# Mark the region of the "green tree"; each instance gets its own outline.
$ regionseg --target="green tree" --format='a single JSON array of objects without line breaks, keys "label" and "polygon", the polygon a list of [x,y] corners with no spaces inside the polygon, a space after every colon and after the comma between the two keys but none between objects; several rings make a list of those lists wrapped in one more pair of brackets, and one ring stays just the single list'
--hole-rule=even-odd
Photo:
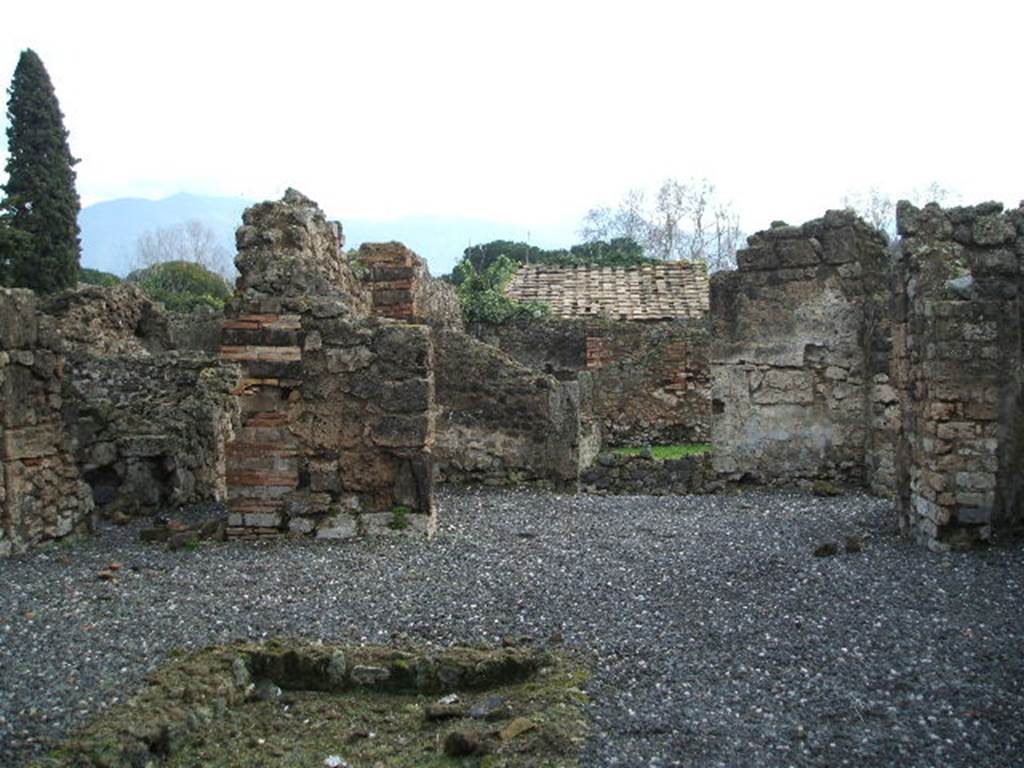
[{"label": "green tree", "polygon": [[127,282],[138,284],[153,300],[163,303],[170,311],[189,312],[203,306],[222,311],[226,299],[230,297],[232,289],[224,278],[196,263],[184,261],[170,261],[158,263],[146,268],[134,271],[127,276]]},{"label": "green tree", "polygon": [[40,58],[30,49],[21,53],[8,93],[7,117],[8,157],[6,168],[8,179],[4,186],[5,196],[0,207],[8,225],[27,236],[28,248],[13,248],[5,279],[12,284],[49,292],[75,285],[79,274],[80,246],[77,219],[80,205],[75,186],[74,158],[68,147],[68,134],[50,78]]},{"label": "green tree", "polygon": [[462,279],[457,289],[462,309],[463,319],[469,323],[482,322],[503,323],[518,319],[542,317],[548,312],[547,305],[536,303],[519,303],[508,298],[503,291],[519,266],[506,255],[500,255],[485,268],[478,270],[471,259],[464,259],[460,264]]},{"label": "green tree", "polygon": [[15,266],[23,256],[30,248],[30,239],[27,234],[10,226],[5,217],[0,216],[0,286],[14,285],[13,273]]}]

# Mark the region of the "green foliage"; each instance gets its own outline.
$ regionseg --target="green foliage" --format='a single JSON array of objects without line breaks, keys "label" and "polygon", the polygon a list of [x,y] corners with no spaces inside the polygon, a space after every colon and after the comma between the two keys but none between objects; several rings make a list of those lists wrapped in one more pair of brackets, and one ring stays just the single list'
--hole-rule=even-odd
[{"label": "green foliage", "polygon": [[114,274],[90,268],[81,267],[79,271],[78,282],[83,284],[103,286],[107,287],[116,285],[122,282],[121,278]]},{"label": "green foliage", "polygon": [[0,286],[14,285],[14,271],[17,264],[31,252],[31,239],[28,234],[12,227],[4,218],[0,218]]},{"label": "green foliage", "polygon": [[510,300],[503,291],[519,266],[505,255],[500,255],[483,270],[478,270],[470,260],[464,260],[455,268],[460,277],[457,292],[461,303],[463,318],[467,323],[482,322],[500,324],[519,319],[543,317],[549,309],[546,305],[535,303],[520,303]]},{"label": "green foliage", "polygon": [[409,507],[403,506],[394,506],[391,511],[391,520],[387,523],[387,527],[393,530],[404,530],[409,527],[411,523],[407,517],[413,512]]},{"label": "green foliage", "polygon": [[711,446],[707,443],[694,443],[692,444],[664,445],[649,446],[644,448],[638,447],[621,447],[612,449],[613,453],[623,456],[639,456],[649,452],[652,458],[659,461],[680,459],[689,456],[702,455],[710,452]]},{"label": "green foliage", "polygon": [[161,263],[130,273],[126,280],[140,286],[153,300],[161,302],[171,311],[189,312],[201,307],[210,307],[217,310],[222,310],[226,299],[231,296],[231,287],[224,278],[194,262],[171,261]]},{"label": "green foliage", "polygon": [[11,248],[9,235],[5,236],[4,280],[14,285],[50,292],[73,286],[78,281],[80,252],[77,218],[80,205],[75,186],[74,159],[69,149],[61,111],[48,74],[39,57],[30,49],[21,53],[8,93],[7,118],[8,157],[6,165],[8,176],[1,208],[9,226],[25,235],[28,247]]},{"label": "green foliage", "polygon": [[545,250],[525,243],[499,240],[466,248],[463,257],[453,270],[451,281],[458,286],[465,280],[471,268],[479,273],[485,272],[501,259],[505,258],[516,264],[542,264],[556,266],[578,266],[623,267],[640,265],[653,262],[644,256],[642,247],[630,238],[623,237],[605,241],[598,240],[575,245],[568,249]]}]

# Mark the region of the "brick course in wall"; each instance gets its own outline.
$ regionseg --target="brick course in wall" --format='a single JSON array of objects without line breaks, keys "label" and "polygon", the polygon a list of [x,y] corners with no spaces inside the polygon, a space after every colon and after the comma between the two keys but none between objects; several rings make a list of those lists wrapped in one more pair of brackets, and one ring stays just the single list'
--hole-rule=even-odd
[{"label": "brick course in wall", "polygon": [[282,201],[257,205],[246,212],[239,234],[239,290],[222,329],[222,359],[241,366],[239,433],[227,449],[229,533],[238,536],[263,536],[289,532],[327,538],[348,538],[359,535],[431,534],[435,527],[431,448],[434,438],[433,348],[429,327],[398,322],[415,314],[411,304],[383,320],[370,315],[383,306],[402,307],[401,302],[378,303],[353,272],[342,251],[341,228],[326,221],[314,203],[290,190]]}]

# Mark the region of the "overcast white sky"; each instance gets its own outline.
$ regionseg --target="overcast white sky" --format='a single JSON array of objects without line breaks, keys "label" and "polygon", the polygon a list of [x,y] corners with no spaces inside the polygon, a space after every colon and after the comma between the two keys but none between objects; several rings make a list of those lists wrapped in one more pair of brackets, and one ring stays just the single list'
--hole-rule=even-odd
[{"label": "overcast white sky", "polygon": [[1024,2],[702,2],[445,2],[191,2],[33,2],[8,3],[0,30],[0,78],[8,83],[21,48],[32,47],[46,64],[66,116],[83,204],[124,196],[160,197],[180,191],[272,198],[291,185],[317,200],[334,217],[384,218],[420,214],[462,215],[538,225],[576,220],[593,205],[616,202],[629,187],[655,184],[663,177],[707,176],[733,201],[748,229],[764,228],[773,218],[801,222],[837,205],[846,191],[878,184],[895,196],[937,180],[972,202],[995,198],[1014,205],[1024,196],[1023,101],[1021,91]]}]

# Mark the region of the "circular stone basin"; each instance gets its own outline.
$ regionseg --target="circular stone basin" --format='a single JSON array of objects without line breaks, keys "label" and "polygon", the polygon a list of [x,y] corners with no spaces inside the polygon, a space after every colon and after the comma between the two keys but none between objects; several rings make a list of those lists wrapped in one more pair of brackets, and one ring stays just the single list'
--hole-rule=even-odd
[{"label": "circular stone basin", "polygon": [[176,656],[153,674],[135,697],[95,719],[36,766],[94,766],[98,768],[222,766],[326,766],[330,768],[381,768],[387,766],[575,766],[587,730],[582,687],[588,676],[584,667],[563,654],[526,645],[496,648],[457,647],[443,650],[316,644],[273,640],[265,644],[237,643]]}]

